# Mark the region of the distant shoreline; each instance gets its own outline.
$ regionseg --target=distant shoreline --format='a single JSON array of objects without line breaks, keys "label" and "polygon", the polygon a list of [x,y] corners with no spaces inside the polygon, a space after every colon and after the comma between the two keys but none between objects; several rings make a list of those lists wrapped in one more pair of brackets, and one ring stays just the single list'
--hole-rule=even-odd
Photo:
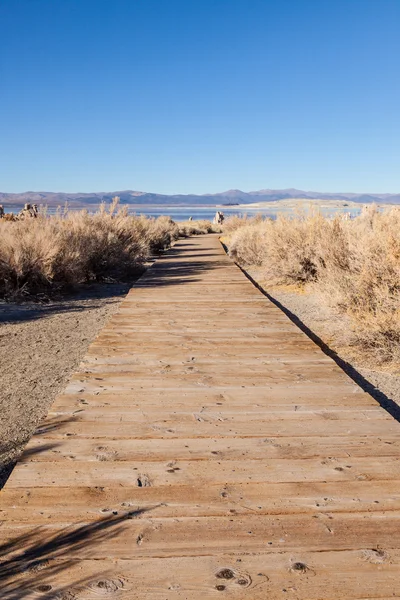
[{"label": "distant shoreline", "polygon": [[[231,216],[249,213],[253,215],[258,214],[274,219],[279,215],[291,215],[312,211],[319,211],[325,216],[331,216],[341,212],[354,216],[360,213],[366,204],[355,201],[338,199],[334,200],[298,198],[256,202],[243,204],[229,203],[222,203],[213,205],[179,204],[142,203],[132,204],[121,201],[120,207],[126,207],[129,214],[145,215],[149,217],[170,216],[175,222],[186,221],[190,219],[197,220],[207,219],[212,221],[217,210],[223,212],[226,218]],[[66,206],[72,212],[86,210],[90,213],[94,213],[99,209],[100,203],[79,203],[75,201],[61,204],[44,203],[39,206],[45,209],[48,215],[55,215],[59,210],[62,215]],[[4,202],[5,213],[19,213],[23,206],[20,202],[8,203]],[[367,204],[369,206],[376,204],[379,210],[389,209],[399,205],[381,202]]]},{"label": "distant shoreline", "polygon": [[380,208],[390,207],[394,207],[399,205],[384,202],[364,203],[347,200],[337,199],[337,200],[293,198],[295,199],[290,199],[258,202],[246,204],[240,204],[235,208],[242,210],[247,210],[251,209],[255,210],[260,209],[277,211],[283,211],[301,208],[333,209],[337,210],[341,209],[345,210],[352,210],[356,209],[361,210],[364,205],[370,206],[374,204]]}]

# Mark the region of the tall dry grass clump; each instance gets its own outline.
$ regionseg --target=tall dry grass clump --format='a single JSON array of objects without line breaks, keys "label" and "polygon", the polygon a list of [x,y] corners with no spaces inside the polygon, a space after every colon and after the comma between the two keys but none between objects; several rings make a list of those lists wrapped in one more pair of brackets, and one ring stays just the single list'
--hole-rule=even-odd
[{"label": "tall dry grass clump", "polygon": [[264,220],[261,214],[257,214],[251,217],[246,214],[242,215],[233,215],[229,217],[224,221],[222,229],[225,234],[231,234],[240,228],[245,227],[249,225],[254,225],[263,222]]},{"label": "tall dry grass clump", "polygon": [[151,252],[156,253],[166,249],[170,247],[172,243],[178,239],[180,235],[179,226],[168,216],[161,216],[157,218],[152,218],[141,216],[138,219],[142,228],[143,236]]},{"label": "tall dry grass clump", "polygon": [[0,220],[0,296],[7,298],[22,296],[34,296],[41,293],[47,294],[73,284],[85,282],[124,278],[143,268],[143,264],[153,252],[166,248],[179,236],[179,230],[175,223],[168,218],[149,219],[142,217],[129,216],[126,210],[118,208],[116,200],[108,210],[103,205],[96,214],[90,215],[87,211],[67,212],[52,217],[40,216],[36,219],[12,222]]},{"label": "tall dry grass clump", "polygon": [[373,206],[369,206],[355,219],[348,219],[340,215],[333,219],[325,218],[319,214],[303,215],[296,218],[278,217],[276,221],[264,220],[254,223],[245,223],[235,227],[227,242],[230,254],[242,266],[257,265],[261,267],[266,280],[273,284],[281,283],[286,284],[311,285],[320,295],[323,300],[351,317],[358,344],[372,353],[380,361],[398,361],[400,357],[400,209],[394,208],[386,212],[380,212]]},{"label": "tall dry grass clump", "polygon": [[321,233],[325,223],[323,217],[317,215],[309,217],[290,219],[279,215],[276,221],[269,219],[257,219],[249,223],[245,222],[244,226],[237,226],[230,238],[229,247],[230,255],[242,265],[253,265],[263,266],[269,280],[274,283],[303,283],[315,279],[317,267],[316,250],[317,240]]},{"label": "tall dry grass clump", "polygon": [[337,219],[331,223],[326,235],[321,241],[321,266],[319,270],[318,286],[327,301],[348,314],[355,324],[355,331],[360,345],[373,353],[380,362],[395,361],[400,360],[400,210],[395,208],[384,213],[379,213],[375,207],[370,207],[354,220],[345,221]]}]

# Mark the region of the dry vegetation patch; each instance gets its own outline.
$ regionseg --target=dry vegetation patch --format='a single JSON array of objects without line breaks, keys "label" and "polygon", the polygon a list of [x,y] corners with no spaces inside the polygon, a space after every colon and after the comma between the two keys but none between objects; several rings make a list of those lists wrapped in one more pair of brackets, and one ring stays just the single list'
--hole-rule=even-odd
[{"label": "dry vegetation patch", "polygon": [[285,284],[312,287],[320,296],[322,301],[350,317],[354,332],[354,339],[358,346],[372,355],[380,362],[399,362],[400,355],[400,209],[394,208],[382,213],[373,206],[369,206],[356,218],[350,219],[341,214],[331,219],[318,214],[302,215],[292,218],[280,216],[274,221],[267,219],[228,219],[224,228],[224,240],[232,257],[243,267],[256,266],[261,267],[263,279],[270,285]]},{"label": "dry vegetation patch", "polygon": [[19,221],[0,220],[0,298],[13,299],[47,296],[73,285],[91,281],[108,281],[123,280],[139,272],[151,255],[167,248],[180,237],[213,231],[211,222],[203,221],[177,224],[168,217],[151,218],[128,215],[126,208],[119,208],[117,198],[107,210],[104,204],[96,214],[90,214],[84,210],[77,212],[66,212],[49,217],[43,212],[38,218]]}]

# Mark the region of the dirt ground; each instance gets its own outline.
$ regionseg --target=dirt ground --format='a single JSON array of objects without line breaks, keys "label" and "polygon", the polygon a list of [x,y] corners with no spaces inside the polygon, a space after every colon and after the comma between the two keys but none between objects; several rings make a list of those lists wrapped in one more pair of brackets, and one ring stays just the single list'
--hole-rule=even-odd
[{"label": "dirt ground", "polygon": [[130,284],[100,284],[84,286],[71,297],[44,305],[31,303],[21,304],[0,304],[0,488],[8,475],[15,459],[20,453],[40,421],[44,417],[57,394],[64,388],[69,377],[74,371],[83,357],[89,345],[110,317],[117,309],[120,302],[129,290]]}]

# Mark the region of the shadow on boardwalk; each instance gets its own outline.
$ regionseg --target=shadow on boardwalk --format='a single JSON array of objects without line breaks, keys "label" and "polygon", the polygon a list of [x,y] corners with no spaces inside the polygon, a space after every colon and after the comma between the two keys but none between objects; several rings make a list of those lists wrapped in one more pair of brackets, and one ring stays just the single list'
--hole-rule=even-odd
[{"label": "shadow on boardwalk", "polygon": [[[53,589],[52,583],[56,575],[78,565],[81,555],[90,556],[90,549],[108,540],[117,537],[126,526],[125,522],[154,509],[149,507],[105,517],[88,524],[79,524],[66,527],[52,535],[47,528],[39,526],[0,544],[0,599],[5,600],[22,600],[37,593],[44,600],[73,600],[78,589],[93,589],[94,594],[116,591],[118,587],[118,580],[112,580],[113,574],[102,571],[87,578],[71,582],[64,588]],[[34,436],[46,434],[56,431],[74,418],[46,420],[35,431]],[[36,455],[50,451],[58,446],[58,442],[50,442],[35,448],[28,448],[23,452],[22,461],[28,460]],[[14,459],[2,467],[3,485],[11,472],[17,459]],[[6,453],[9,449],[5,444],[0,450]]]},{"label": "shadow on boardwalk", "polygon": [[53,589],[52,583],[56,575],[78,565],[82,556],[90,557],[90,549],[118,536],[125,527],[126,520],[134,519],[153,508],[147,508],[128,512],[122,515],[103,518],[92,523],[67,527],[53,535],[49,534],[49,530],[41,527],[34,528],[30,531],[5,542],[0,545],[0,587],[2,600],[22,600],[38,593],[42,600],[73,600],[79,589],[86,588],[100,595],[117,591],[119,585],[123,586],[123,582],[112,578],[113,574],[102,571],[89,577],[68,583],[66,587]]},{"label": "shadow on boardwalk", "polygon": [[[0,490],[4,487],[15,466],[21,459],[24,461],[44,452],[52,450],[58,446],[58,442],[47,443],[35,448],[29,448],[24,450],[25,445],[29,442],[26,440],[22,443],[17,444],[11,442],[4,444],[0,444]],[[37,427],[32,436],[34,436],[46,434],[56,430],[63,426],[67,423],[75,421],[76,417],[68,417],[61,419],[47,419]]]},{"label": "shadow on boardwalk", "polygon": [[[181,250],[182,244],[178,248],[174,248],[158,260],[156,264],[146,272],[145,276],[136,283],[135,288],[148,288],[170,286],[183,285],[193,283],[200,283],[204,285],[204,280],[203,276],[206,272],[221,269],[225,269],[226,265],[218,252],[212,252],[210,248],[199,249],[195,254],[188,254]],[[180,259],[182,254],[191,261],[183,262]],[[207,261],[202,260],[207,257]],[[215,256],[215,260],[211,259]],[[173,261],[176,257],[176,262]],[[199,260],[192,260],[196,258]]]}]

